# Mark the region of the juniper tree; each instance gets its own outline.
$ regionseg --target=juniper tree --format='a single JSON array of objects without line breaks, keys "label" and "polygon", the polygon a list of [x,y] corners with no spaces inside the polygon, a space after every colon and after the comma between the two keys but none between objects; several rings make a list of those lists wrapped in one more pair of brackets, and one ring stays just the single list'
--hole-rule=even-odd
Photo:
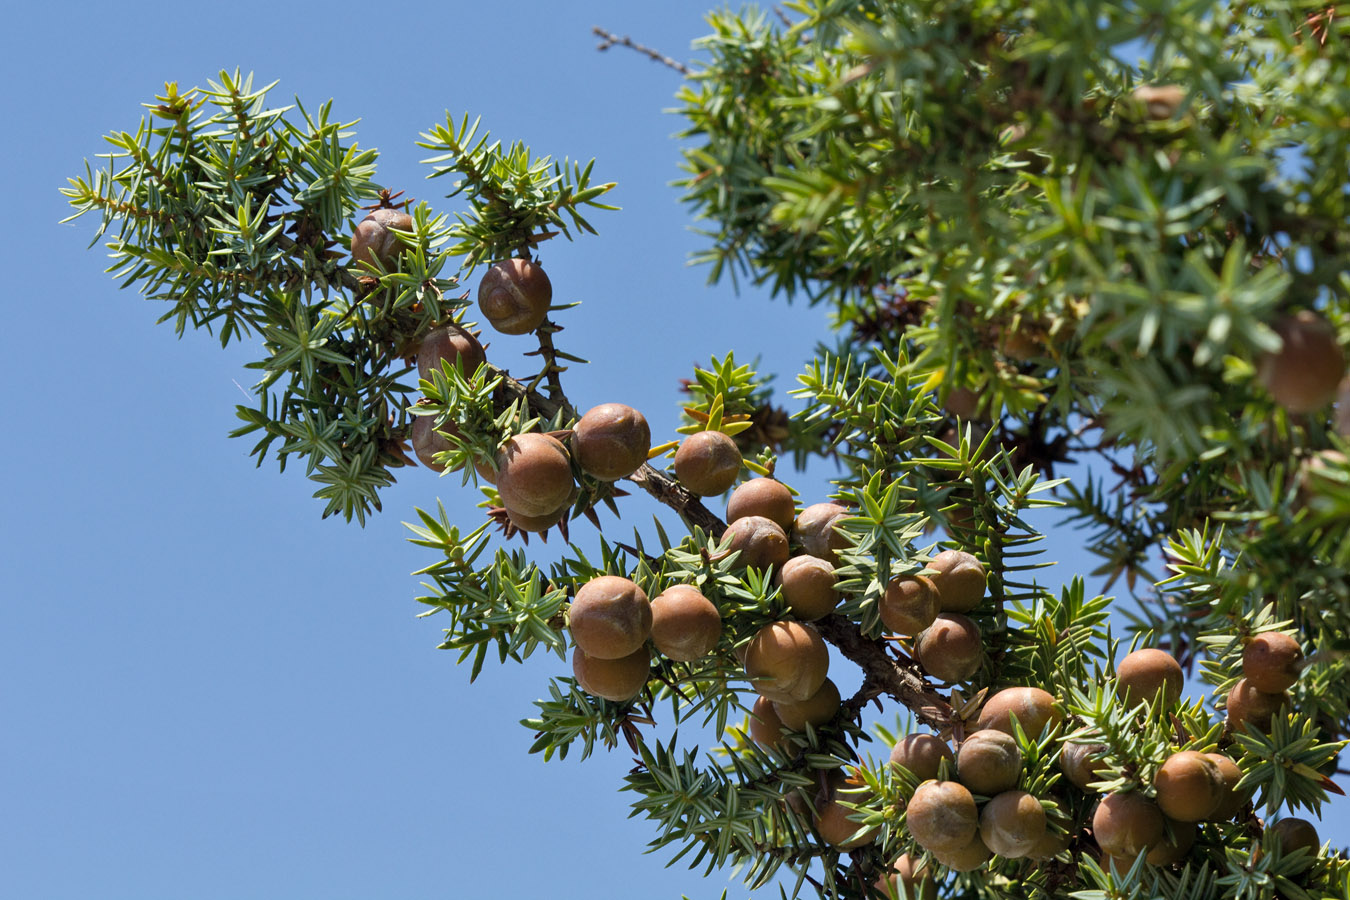
[{"label": "juniper tree", "polygon": [[[419,136],[431,176],[448,182],[447,204],[406,203],[328,106],[274,105],[273,89],[235,71],[188,91],[169,84],[134,130],[107,135],[113,151],[64,190],[78,214],[94,214],[118,281],[166,304],[162,321],[260,345],[255,402],[237,411],[257,462],[301,463],[327,515],[364,521],[415,454],[488,496],[478,520],[418,509],[414,542],[427,551],[425,605],[446,623],[444,645],[471,669],[553,653],[558,670],[526,725],[542,760],[629,746],[640,762],[623,784],[659,849],[707,871],[739,865],[752,886],[777,878],[792,896],[877,897],[896,891],[964,896],[1236,898],[1341,896],[1350,886],[1345,855],[1311,831],[1350,729],[1350,471],[1343,347],[1350,338],[1350,16],[1327,4],[1135,4],[993,0],[828,3],[798,0],[779,12],[714,13],[696,64],[682,70],[683,194],[705,234],[709,277],[766,284],[782,301],[829,305],[833,326],[797,379],[795,408],[774,406],[768,378],[728,354],[688,374],[683,435],[643,435],[634,415],[567,393],[566,368],[584,363],[554,340],[568,306],[524,317],[540,366],[524,377],[496,366],[470,331],[476,318],[543,310],[539,246],[592,233],[610,189],[585,165],[494,139],[473,115],[448,117]],[[1101,568],[1050,592],[1036,576],[1053,558],[1025,513],[1051,505],[1088,531]],[[638,488],[670,510],[665,524],[614,519]],[[831,496],[793,496],[794,477],[819,465],[836,466]],[[829,665],[859,667],[862,687],[845,698],[825,675]],[[863,725],[868,705],[902,715],[911,732]],[[561,536],[562,559],[541,564],[529,533]],[[620,465],[587,463],[586,442],[617,442]],[[473,304],[485,276],[505,294]],[[1202,687],[1181,699],[1183,669]],[[1091,595],[1092,575],[1120,596]]]}]

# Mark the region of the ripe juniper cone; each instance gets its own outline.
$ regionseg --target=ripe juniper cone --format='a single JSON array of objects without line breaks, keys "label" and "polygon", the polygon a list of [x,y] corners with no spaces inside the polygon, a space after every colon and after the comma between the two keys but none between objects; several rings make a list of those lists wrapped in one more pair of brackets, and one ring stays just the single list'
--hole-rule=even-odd
[{"label": "ripe juniper cone", "polygon": [[480,283],[477,296],[480,310],[492,327],[503,334],[520,335],[533,331],[543,323],[550,308],[552,297],[551,283],[543,268],[528,259],[515,258],[493,263]]},{"label": "ripe juniper cone", "polygon": [[766,748],[786,748],[783,732],[785,727],[772,701],[760,695],[752,706],[749,721],[749,735],[755,742]]},{"label": "ripe juniper cone", "polygon": [[775,701],[774,706],[784,726],[794,731],[804,731],[809,724],[818,728],[833,719],[841,706],[842,698],[836,685],[827,677],[819,690],[805,701]]},{"label": "ripe juniper cone", "polygon": [[793,538],[809,555],[835,563],[837,559],[837,551],[849,545],[847,539],[836,531],[836,524],[852,515],[846,508],[834,503],[818,503],[806,507],[796,519],[793,530]]},{"label": "ripe juniper cone", "polygon": [[1012,720],[1015,715],[1024,732],[1032,739],[1036,739],[1046,726],[1058,723],[1063,717],[1055,696],[1040,688],[1022,686],[1004,689],[990,696],[981,708],[977,724],[978,729],[993,729],[1013,735]]},{"label": "ripe juniper cone", "polygon": [[814,627],[800,622],[774,622],[761,628],[746,647],[744,665],[753,687],[758,693],[774,701],[806,701],[821,688],[827,676],[829,661],[828,648]]},{"label": "ripe juniper cone", "polygon": [[932,559],[926,568],[933,572],[929,577],[939,594],[942,612],[966,613],[975,608],[983,598],[986,589],[987,577],[983,566],[973,554],[957,550],[944,550]]},{"label": "ripe juniper cone", "polygon": [[940,614],[918,638],[916,649],[920,664],[934,678],[947,683],[964,681],[972,676],[979,670],[984,654],[980,629],[974,621],[962,614]]},{"label": "ripe juniper cone", "polygon": [[[411,427],[411,442],[416,456],[422,464],[436,472],[443,472],[446,467],[435,460],[435,455],[453,449],[453,443],[435,430],[435,416],[419,416],[414,418]],[[454,425],[447,422],[442,430],[449,431],[454,430]]]},{"label": "ripe juniper cone", "polygon": [[1173,836],[1169,839],[1166,835],[1145,856],[1147,863],[1156,866],[1170,866],[1183,860],[1194,843],[1197,829],[1195,823],[1176,821],[1170,821],[1168,824]]},{"label": "ripe juniper cone", "polygon": [[395,231],[411,231],[414,227],[414,221],[411,215],[401,209],[381,208],[372,211],[357,226],[351,240],[352,264],[358,264],[374,265],[376,258],[385,269],[393,268],[401,251],[405,245]]},{"label": "ripe juniper cone", "polygon": [[1289,695],[1284,692],[1273,694],[1259,691],[1244,677],[1234,685],[1227,696],[1225,709],[1228,726],[1237,732],[1249,725],[1259,731],[1266,732],[1270,730],[1273,716],[1289,704]]},{"label": "ripe juniper cone", "polygon": [[792,615],[801,621],[814,621],[824,617],[835,609],[841,598],[835,588],[836,578],[834,567],[825,560],[809,556],[798,556],[790,559],[781,567],[777,575],[786,602]]},{"label": "ripe juniper cone", "polygon": [[1274,329],[1282,341],[1282,349],[1262,356],[1258,368],[1258,379],[1278,404],[1293,413],[1310,413],[1321,409],[1335,398],[1339,384],[1346,371],[1345,357],[1337,341],[1335,329],[1323,318],[1315,312],[1304,310],[1276,322]]},{"label": "ripe juniper cone", "polygon": [[1206,755],[1196,751],[1180,751],[1169,756],[1155,774],[1154,783],[1157,805],[1167,817],[1176,821],[1193,823],[1209,819],[1224,798],[1225,792],[1224,778],[1218,768]]},{"label": "ripe juniper cone", "polygon": [[889,760],[892,765],[900,766],[910,771],[918,782],[939,778],[940,762],[945,759],[951,763],[954,772],[954,756],[950,747],[947,743],[935,735],[926,733],[914,733],[906,736],[897,742],[892,749]]},{"label": "ripe juniper cone", "polygon": [[782,528],[771,520],[760,516],[747,516],[735,520],[727,527],[726,536],[730,541],[730,550],[741,553],[736,565],[763,569],[770,566],[780,569],[788,560],[788,539]]},{"label": "ripe juniper cone", "polygon": [[1101,799],[1093,814],[1092,829],[1094,836],[1102,850],[1112,856],[1132,861],[1142,852],[1149,850],[1163,840],[1165,829],[1165,819],[1157,805],[1137,792],[1109,794]]},{"label": "ripe juniper cone", "polygon": [[1066,740],[1062,747],[1059,763],[1061,769],[1070,782],[1085,791],[1089,790],[1089,784],[1100,780],[1099,775],[1107,766],[1103,756],[1108,749],[1104,743],[1078,743]]},{"label": "ripe juniper cone", "polygon": [[919,785],[906,808],[906,823],[911,835],[920,846],[935,853],[942,851],[959,851],[965,849],[977,835],[979,816],[973,795],[964,785],[952,781],[926,781]]},{"label": "ripe juniper cone", "polygon": [[1210,817],[1210,821],[1221,822],[1233,820],[1250,798],[1251,789],[1239,791],[1237,787],[1242,777],[1242,771],[1231,758],[1221,753],[1212,752],[1205,754],[1216,767],[1223,780],[1223,790],[1220,802]]},{"label": "ripe juniper cone", "polygon": [[575,485],[567,452],[563,445],[551,436],[534,432],[514,436],[497,452],[497,488],[503,504],[508,509],[525,516],[542,516],[554,514],[567,502]]},{"label": "ripe juniper cone", "polygon": [[923,864],[922,857],[903,854],[894,860],[889,870],[881,875],[874,884],[874,888],[888,900],[937,900],[937,886],[932,876],[931,867]]},{"label": "ripe juniper cone", "polygon": [[1242,662],[1244,676],[1254,689],[1270,694],[1278,694],[1292,687],[1298,678],[1303,654],[1298,642],[1288,635],[1278,632],[1267,632],[1254,636],[1244,649]]},{"label": "ripe juniper cone", "polygon": [[688,585],[672,585],[651,601],[651,638],[658,651],[668,658],[677,661],[692,661],[708,655],[718,644],[722,626],[720,610],[695,587]]},{"label": "ripe juniper cone", "polygon": [[992,853],[1008,858],[1020,858],[1030,854],[1045,836],[1047,821],[1041,802],[1027,791],[1009,790],[992,797],[984,806],[980,819],[980,837]]},{"label": "ripe juniper cone", "polygon": [[1320,838],[1314,825],[1307,820],[1295,817],[1284,817],[1270,826],[1283,855],[1289,855],[1300,850],[1307,850],[1309,860],[1316,855],[1321,845]]},{"label": "ripe juniper cone", "polygon": [[884,626],[894,634],[915,635],[931,625],[939,613],[939,595],[932,581],[922,575],[901,575],[890,580],[879,604],[880,617]]},{"label": "ripe juniper cone", "polygon": [[[438,473],[446,470],[445,466],[435,460],[436,453],[451,451],[454,446],[451,440],[443,435],[454,435],[459,433],[458,428],[453,421],[447,421],[438,429],[434,426],[436,416],[415,416],[412,423],[410,436],[414,452],[419,460],[428,468]],[[479,479],[488,483],[495,483],[497,474],[488,463],[475,461],[474,469]]]},{"label": "ripe juniper cone", "polygon": [[641,692],[647,681],[650,673],[650,660],[647,648],[643,646],[627,655],[616,659],[605,659],[589,656],[579,647],[574,650],[572,664],[574,676],[582,689],[594,696],[617,702],[624,702],[631,699]]},{"label": "ripe juniper cone", "polygon": [[1167,706],[1173,706],[1180,698],[1184,676],[1179,663],[1169,654],[1156,648],[1145,648],[1133,652],[1124,657],[1117,666],[1118,696],[1131,706],[1141,702],[1153,703],[1156,696],[1162,691]]},{"label": "ripe juniper cone", "polygon": [[591,408],[573,427],[572,445],[578,464],[589,475],[601,481],[612,482],[629,476],[645,463],[651,444],[651,433],[647,422],[640,412],[624,404],[608,403]]},{"label": "ripe juniper cone", "polygon": [[730,523],[747,516],[761,516],[775,522],[786,533],[791,532],[795,519],[795,508],[793,496],[787,486],[771,478],[757,477],[749,480],[736,487],[728,500],[726,520]]},{"label": "ripe juniper cone", "polygon": [[417,356],[417,366],[420,379],[430,380],[432,371],[441,369],[443,363],[448,362],[451,367],[460,366],[465,377],[471,377],[480,365],[486,361],[484,348],[475,336],[459,325],[451,324],[432,330],[421,342]]},{"label": "ripe juniper cone", "polygon": [[873,842],[880,833],[879,825],[864,829],[862,824],[850,818],[855,812],[842,804],[863,805],[872,800],[872,795],[865,785],[850,784],[843,772],[836,770],[829,778],[827,788],[818,802],[814,823],[817,830],[825,842],[841,850],[850,850]]},{"label": "ripe juniper cone", "polygon": [[643,645],[651,633],[654,613],[644,591],[631,580],[617,576],[605,575],[591,579],[578,590],[569,610],[568,621],[574,642],[591,657],[613,659],[627,656]]},{"label": "ripe juniper cone", "polygon": [[723,493],[731,488],[739,474],[742,463],[742,456],[734,440],[723,432],[706,430],[690,435],[682,441],[677,450],[674,462],[676,477],[685,488],[698,496],[713,496]]},{"label": "ripe juniper cone", "polygon": [[956,758],[957,778],[974,793],[989,796],[1015,788],[1022,773],[1023,757],[1015,739],[1001,731],[985,730],[969,735],[957,751]]}]

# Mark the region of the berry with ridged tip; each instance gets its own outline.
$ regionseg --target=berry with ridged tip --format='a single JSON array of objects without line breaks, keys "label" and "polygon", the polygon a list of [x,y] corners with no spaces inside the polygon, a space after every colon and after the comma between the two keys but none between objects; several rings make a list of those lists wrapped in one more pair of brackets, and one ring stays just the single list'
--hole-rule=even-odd
[{"label": "berry with ridged tip", "polygon": [[[436,431],[435,424],[436,416],[419,416],[414,418],[411,427],[411,441],[414,452],[420,462],[425,466],[435,472],[444,472],[446,467],[435,459],[436,454],[452,450],[454,446],[451,440]],[[455,427],[447,422],[442,429],[448,431]]]},{"label": "berry with ridged tip", "polygon": [[987,576],[984,568],[975,556],[964,551],[949,549],[941,552],[930,561],[926,568],[931,571],[929,577],[939,594],[941,611],[964,613],[974,609],[984,597],[987,584]]},{"label": "berry with ridged tip", "polygon": [[1283,855],[1287,856],[1301,850],[1306,850],[1309,854],[1309,861],[1317,856],[1321,846],[1321,841],[1314,825],[1309,821],[1295,817],[1284,817],[1270,826]]},{"label": "berry with ridged tip", "polygon": [[1157,770],[1154,780],[1157,805],[1167,817],[1176,821],[1193,823],[1208,819],[1218,807],[1225,794],[1223,776],[1216,765],[1206,755],[1196,751],[1180,751],[1169,756]]},{"label": "berry with ridged tip", "polygon": [[745,648],[744,667],[754,689],[761,695],[778,702],[806,701],[821,688],[827,677],[829,661],[828,649],[816,629],[808,624],[792,621],[772,622],[760,629]]},{"label": "berry with ridged tip", "polygon": [[1101,849],[1111,856],[1132,861],[1142,852],[1150,850],[1163,840],[1165,832],[1165,822],[1163,814],[1156,804],[1138,792],[1109,794],[1101,799],[1093,814],[1092,831]]},{"label": "berry with ridged tip", "polygon": [[423,338],[417,353],[417,366],[419,377],[424,380],[431,380],[433,371],[441,371],[443,363],[448,362],[452,368],[459,367],[467,379],[486,361],[484,348],[475,336],[462,327],[453,323],[433,330]]},{"label": "berry with ridged tip", "polygon": [[969,735],[957,750],[956,756],[957,778],[974,793],[990,796],[1015,788],[1022,772],[1023,758],[1016,740],[1008,734],[993,730],[983,730]]},{"label": "berry with ridged tip", "polygon": [[1297,641],[1291,636],[1278,632],[1266,632],[1253,637],[1244,648],[1242,664],[1244,677],[1256,690],[1269,694],[1278,694],[1291,688],[1298,679],[1303,653]]},{"label": "berry with ridged tip", "polygon": [[848,546],[848,540],[835,529],[841,520],[850,517],[851,513],[844,507],[835,503],[818,503],[805,507],[796,519],[793,528],[793,539],[810,555],[835,563],[837,559],[837,551]]},{"label": "berry with ridged tip", "polygon": [[963,614],[939,614],[929,627],[921,633],[916,643],[916,651],[921,665],[933,677],[943,682],[952,683],[963,681],[974,675],[979,669],[984,657],[981,632],[975,622]]},{"label": "berry with ridged tip", "polygon": [[769,567],[780,568],[788,561],[789,553],[787,534],[774,521],[761,516],[746,516],[736,520],[727,527],[726,535],[730,540],[730,550],[741,553],[735,564],[739,567],[751,567],[762,569]]},{"label": "berry with ridged tip", "polygon": [[1007,858],[1019,858],[1029,855],[1045,836],[1047,821],[1041,802],[1028,792],[1019,790],[1008,790],[991,797],[982,810],[980,818],[980,834],[983,841],[992,853]]},{"label": "berry with ridged tip", "polygon": [[1228,725],[1233,731],[1241,731],[1244,726],[1249,724],[1259,731],[1266,732],[1271,728],[1273,716],[1289,704],[1289,695],[1284,692],[1272,694],[1259,691],[1244,677],[1234,685],[1227,696],[1225,708]]},{"label": "berry with ridged tip", "polygon": [[880,618],[887,630],[895,634],[916,635],[931,625],[940,613],[939,595],[932,581],[923,575],[899,575],[889,581],[879,603]]},{"label": "berry with ridged tip", "polygon": [[1012,734],[1012,719],[1015,715],[1021,728],[1031,739],[1036,739],[1047,726],[1053,726],[1062,720],[1063,714],[1055,697],[1043,689],[1027,686],[1005,688],[989,697],[981,709],[977,723],[978,729],[992,729]]},{"label": "berry with ridged tip", "polygon": [[1103,757],[1108,748],[1103,743],[1079,743],[1066,740],[1062,747],[1059,763],[1061,770],[1072,784],[1085,791],[1090,790],[1089,785],[1100,780],[1098,776],[1107,767]]},{"label": "berry with ridged tip", "polygon": [[413,217],[403,210],[391,208],[380,208],[372,211],[357,225],[351,240],[352,263],[374,265],[376,260],[387,269],[393,267],[399,255],[406,246],[394,230],[408,232],[414,229]]},{"label": "berry with ridged tip", "polygon": [[962,851],[977,837],[979,818],[976,803],[970,790],[962,784],[954,781],[925,781],[917,787],[906,808],[906,823],[911,835],[920,846],[933,853]]},{"label": "berry with ridged tip", "polygon": [[519,335],[533,331],[543,323],[549,310],[552,298],[551,282],[541,266],[527,259],[513,258],[493,263],[480,283],[477,296],[479,309],[493,328],[502,334]]},{"label": "berry with ridged tip", "polygon": [[880,834],[880,826],[866,827],[851,817],[858,813],[842,804],[846,803],[858,806],[868,803],[873,797],[865,784],[853,784],[843,776],[841,771],[831,775],[814,817],[814,824],[818,833],[825,842],[841,850],[851,850],[873,842]]}]

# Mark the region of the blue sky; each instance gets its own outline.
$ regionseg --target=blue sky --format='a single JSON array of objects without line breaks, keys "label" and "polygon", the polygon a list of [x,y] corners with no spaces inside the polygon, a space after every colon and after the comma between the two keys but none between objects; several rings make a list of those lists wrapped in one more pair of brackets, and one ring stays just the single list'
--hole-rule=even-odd
[{"label": "blue sky", "polygon": [[[28,5],[10,16],[12,44],[2,62],[9,135],[1,150],[10,211],[1,226],[10,320],[2,338],[15,391],[2,448],[10,488],[0,521],[0,723],[0,895],[17,898],[502,897],[717,897],[724,883],[643,853],[650,826],[626,820],[627,799],[615,789],[632,762],[626,748],[579,764],[529,757],[530,733],[518,724],[566,664],[542,655],[524,666],[488,667],[475,686],[438,643],[437,619],[418,619],[416,570],[431,561],[400,524],[439,500],[464,524],[477,522],[476,497],[452,480],[409,469],[365,529],[327,519],[300,473],[253,467],[246,442],[226,439],[252,377],[249,344],[224,350],[205,333],[176,340],[154,303],[114,288],[101,247],[88,250],[94,220],[56,225],[68,213],[58,191],[113,129],[133,129],[141,108],[170,79],[187,88],[236,66],[312,107],[332,97],[340,119],[360,119],[359,144],[381,149],[379,182],[447,210],[442,182],[426,182],[416,136],[451,113],[479,115],[496,136],[557,157],[596,158],[595,178],[619,182],[612,200],[625,209],[592,217],[601,235],[545,248],[556,299],[583,303],[561,317],[560,348],[594,361],[567,374],[568,392],[579,407],[617,400],[643,409],[658,441],[675,437],[679,379],[712,354],[759,355],[785,391],[825,330],[824,312],[705,284],[706,273],[685,263],[700,243],[668,182],[677,177],[676,73],[622,49],[597,54],[590,27],[599,24],[685,59],[704,28],[702,3],[521,3],[233,4],[227,8],[146,2],[93,14],[64,4]],[[524,339],[494,336],[490,359],[528,374]],[[1091,568],[1070,532],[1056,535],[1054,557],[1081,571]],[[828,468],[794,479],[807,501],[824,498]],[[655,511],[640,497],[625,507],[622,535]],[[573,534],[593,547],[596,535],[585,525]]]}]

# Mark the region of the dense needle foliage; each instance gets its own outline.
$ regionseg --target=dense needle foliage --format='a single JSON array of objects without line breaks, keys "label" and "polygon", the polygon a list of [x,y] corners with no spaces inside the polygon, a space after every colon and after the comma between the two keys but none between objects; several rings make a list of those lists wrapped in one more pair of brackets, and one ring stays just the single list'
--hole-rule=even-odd
[{"label": "dense needle foliage", "polygon": [[[722,618],[715,648],[691,661],[652,651],[646,684],[629,700],[603,700],[560,670],[527,726],[543,759],[628,743],[641,763],[624,783],[659,847],[698,867],[739,866],[752,885],[777,877],[791,896],[885,897],[876,880],[902,852],[925,861],[943,896],[1125,898],[1344,897],[1350,866],[1334,844],[1294,851],[1272,823],[1295,814],[1317,818],[1350,728],[1350,397],[1339,350],[1329,364],[1288,323],[1312,319],[1333,349],[1350,341],[1350,9],[1324,3],[1141,3],[977,0],[846,3],[798,0],[779,12],[718,13],[677,98],[686,126],[682,190],[706,237],[710,276],[766,283],[782,301],[829,304],[834,325],[798,378],[795,409],[774,407],[766,379],[729,353],[688,376],[685,434],[730,434],[743,454],[742,479],[838,464],[833,496],[796,498],[798,509],[829,500],[844,510],[826,529],[839,605],[808,627],[863,673],[862,687],[819,721],[764,738],[747,718],[762,634],[797,615],[774,565],[746,567],[716,500],[689,493],[668,464],[680,435],[664,435],[625,487],[592,477],[572,459],[573,488],[555,531],[569,542],[559,563],[536,564],[520,520],[494,492],[479,522],[420,510],[414,541],[429,551],[427,604],[475,678],[487,662],[572,649],[569,613],[579,589],[605,574],[631,578],[651,599],[675,585],[695,586]],[[430,416],[442,435],[437,462],[475,482],[504,475],[516,435],[545,431],[566,444],[582,411],[609,398],[568,398],[564,369],[579,360],[553,345],[561,305],[533,333],[542,367],[530,380],[450,361],[415,375],[417,349],[432,328],[472,320],[471,291],[486,265],[594,230],[587,218],[613,185],[593,182],[590,166],[493,140],[469,115],[432,126],[419,142],[457,207],[415,206],[392,259],[353,264],[351,236],[369,208],[403,208],[329,107],[279,106],[237,71],[188,92],[169,84],[134,131],[109,134],[108,164],[69,182],[70,204],[99,219],[117,280],[165,303],[167,322],[261,343],[256,404],[238,410],[258,461],[300,459],[329,513],[364,522],[409,456],[415,417]],[[1015,786],[1040,802],[1039,844],[961,865],[923,829],[916,772],[886,763],[898,733],[864,730],[861,710],[872,701],[957,746],[982,727],[982,703],[1016,685],[1047,690],[1055,709],[1040,731],[1010,726],[1022,764]],[[933,577],[944,547],[974,554],[988,587],[967,614],[981,647],[973,671],[944,682],[922,635],[890,628],[896,584]],[[1241,770],[1234,810],[1168,821],[1142,852],[1114,853],[1100,797],[1158,802],[1163,761],[1186,749],[1223,755]],[[1056,595],[1036,585],[1035,570],[1051,560],[1023,512],[1051,504],[1085,528],[1114,598],[1090,595],[1081,577]],[[1293,637],[1292,683],[1269,719],[1234,712],[1256,634]],[[1115,664],[1135,646],[1165,649],[1210,692],[1194,701],[1119,692]],[[641,487],[679,515],[629,534],[598,518]],[[1085,786],[1070,779],[1062,756],[1089,743],[1099,763]],[[1288,387],[1320,367],[1333,373],[1327,395],[1293,400]],[[963,847],[1014,846],[984,821]],[[812,545],[799,518],[791,552]],[[963,777],[944,761],[939,780]]]}]

